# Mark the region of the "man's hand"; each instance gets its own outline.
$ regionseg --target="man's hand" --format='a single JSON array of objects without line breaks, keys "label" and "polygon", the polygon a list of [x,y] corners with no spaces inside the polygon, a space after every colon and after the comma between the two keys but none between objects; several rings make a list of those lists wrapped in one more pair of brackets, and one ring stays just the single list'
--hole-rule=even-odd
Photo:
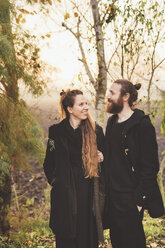
[{"label": "man's hand", "polygon": [[137,206],[139,213],[142,209],[142,206]]}]

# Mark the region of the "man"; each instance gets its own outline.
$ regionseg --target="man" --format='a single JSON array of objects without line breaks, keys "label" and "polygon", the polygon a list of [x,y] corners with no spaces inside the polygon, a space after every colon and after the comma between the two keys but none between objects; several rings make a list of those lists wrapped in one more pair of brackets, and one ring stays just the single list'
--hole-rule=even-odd
[{"label": "man", "polygon": [[164,213],[164,209],[161,194],[157,182],[157,174],[159,170],[159,165],[155,130],[148,116],[142,111],[137,109],[133,110],[133,106],[136,100],[138,95],[137,91],[141,85],[134,85],[127,80],[116,80],[112,85],[108,93],[108,97],[107,112],[113,114],[108,120],[105,138],[105,168],[109,202],[108,207],[108,217],[106,214],[106,219],[108,219],[108,227],[110,227],[110,235],[113,248],[145,248],[146,246],[145,236],[142,223],[144,208],[147,208],[150,215],[153,218],[162,216]]}]

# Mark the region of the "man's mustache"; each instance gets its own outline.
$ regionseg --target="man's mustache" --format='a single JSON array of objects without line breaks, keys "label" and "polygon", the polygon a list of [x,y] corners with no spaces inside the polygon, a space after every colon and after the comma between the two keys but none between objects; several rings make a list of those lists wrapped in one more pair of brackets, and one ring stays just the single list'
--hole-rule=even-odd
[{"label": "man's mustache", "polygon": [[107,99],[109,103],[113,103],[113,101],[108,98],[109,99]]}]

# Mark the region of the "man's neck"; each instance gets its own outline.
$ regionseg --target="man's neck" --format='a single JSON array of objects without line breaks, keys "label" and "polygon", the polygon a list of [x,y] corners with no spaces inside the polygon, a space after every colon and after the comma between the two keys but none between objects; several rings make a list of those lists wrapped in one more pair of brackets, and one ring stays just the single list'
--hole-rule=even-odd
[{"label": "man's neck", "polygon": [[129,107],[127,106],[128,107],[123,107],[123,110],[119,113],[118,114],[118,121],[119,123],[125,121],[130,118],[134,111]]}]

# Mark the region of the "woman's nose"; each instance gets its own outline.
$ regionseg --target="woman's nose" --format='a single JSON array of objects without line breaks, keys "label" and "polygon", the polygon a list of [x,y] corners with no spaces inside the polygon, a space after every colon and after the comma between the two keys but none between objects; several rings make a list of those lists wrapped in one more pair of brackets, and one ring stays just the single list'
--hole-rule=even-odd
[{"label": "woman's nose", "polygon": [[85,106],[86,111],[87,110],[89,109],[89,108],[87,104]]}]

